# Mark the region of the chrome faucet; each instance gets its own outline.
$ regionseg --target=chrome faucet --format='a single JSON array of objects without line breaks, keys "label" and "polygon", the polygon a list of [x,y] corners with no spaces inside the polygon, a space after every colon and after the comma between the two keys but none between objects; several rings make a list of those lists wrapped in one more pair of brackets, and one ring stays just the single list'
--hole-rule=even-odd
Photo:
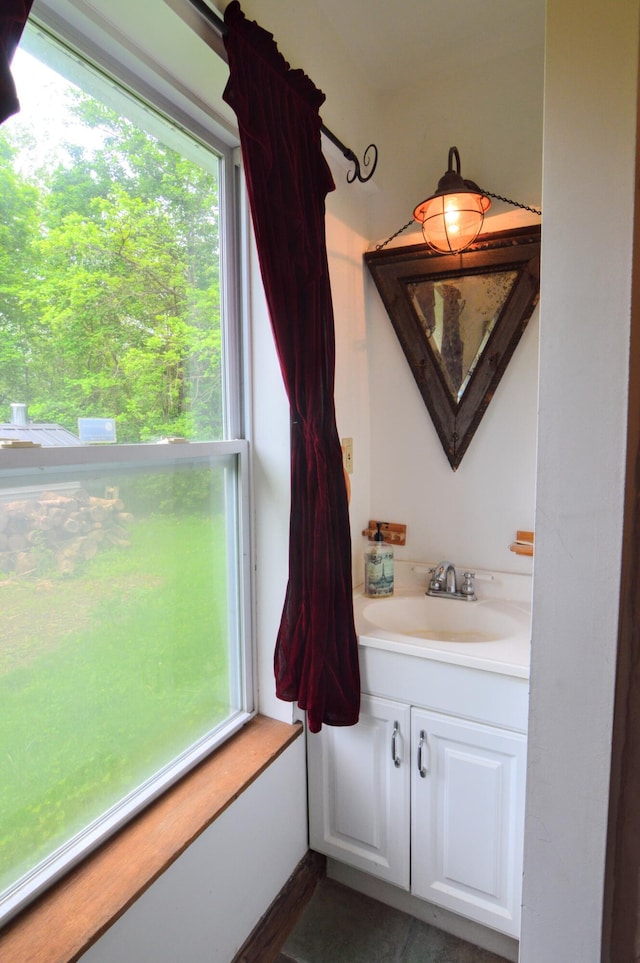
[{"label": "chrome faucet", "polygon": [[473,601],[477,599],[473,585],[474,573],[468,571],[464,572],[462,585],[458,587],[458,578],[455,567],[451,562],[443,561],[430,571],[431,576],[426,594],[431,596],[454,599],[461,599],[469,601]]},{"label": "chrome faucet", "polygon": [[443,592],[452,593],[456,593],[457,589],[457,574],[454,566],[451,562],[443,561],[434,569],[429,589],[436,593]]}]

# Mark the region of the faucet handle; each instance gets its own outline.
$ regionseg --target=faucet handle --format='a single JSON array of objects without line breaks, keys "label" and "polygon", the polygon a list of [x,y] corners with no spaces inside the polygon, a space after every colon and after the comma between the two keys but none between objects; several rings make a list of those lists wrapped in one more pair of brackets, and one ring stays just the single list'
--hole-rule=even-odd
[{"label": "faucet handle", "polygon": [[473,579],[476,577],[474,572],[467,571],[462,574],[464,580],[459,593],[468,597],[475,597],[475,592]]},{"label": "faucet handle", "polygon": [[427,571],[429,578],[428,590],[432,592],[438,592],[441,588],[441,584],[438,577],[441,572],[442,568],[441,564],[433,567],[429,567]]},{"label": "faucet handle", "polygon": [[435,569],[430,570],[429,590],[433,592],[439,592],[442,586],[441,582],[438,577]]}]

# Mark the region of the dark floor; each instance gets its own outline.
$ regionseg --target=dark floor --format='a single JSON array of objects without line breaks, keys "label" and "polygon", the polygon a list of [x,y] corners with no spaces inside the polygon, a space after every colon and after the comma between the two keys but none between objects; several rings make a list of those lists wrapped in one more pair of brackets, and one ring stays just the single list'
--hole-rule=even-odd
[{"label": "dark floor", "polygon": [[310,902],[282,949],[275,963],[507,963],[503,958],[443,932],[404,913],[354,891],[326,878],[318,886]]}]

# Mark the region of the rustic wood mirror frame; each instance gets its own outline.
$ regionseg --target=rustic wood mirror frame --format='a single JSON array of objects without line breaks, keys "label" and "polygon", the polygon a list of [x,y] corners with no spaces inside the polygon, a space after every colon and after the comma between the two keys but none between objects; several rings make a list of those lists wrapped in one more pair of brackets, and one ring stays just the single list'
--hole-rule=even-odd
[{"label": "rustic wood mirror frame", "polygon": [[[458,468],[534,309],[539,296],[540,256],[540,226],[482,235],[470,248],[459,254],[438,254],[422,244],[364,253],[364,258],[385,306],[453,471]],[[489,276],[501,272],[515,272],[502,275],[513,279],[504,303],[496,314],[490,334],[479,352],[467,382],[456,400],[447,380],[424,323],[416,309],[415,298],[411,293],[422,282],[453,284],[473,275]]]}]

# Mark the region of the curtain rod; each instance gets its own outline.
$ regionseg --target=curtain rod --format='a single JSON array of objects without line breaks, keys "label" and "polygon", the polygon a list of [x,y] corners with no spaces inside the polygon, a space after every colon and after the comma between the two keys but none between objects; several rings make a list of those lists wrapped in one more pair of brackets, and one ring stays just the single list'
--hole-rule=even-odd
[{"label": "curtain rod", "polygon": [[[224,21],[202,0],[164,0],[168,5],[191,27],[206,44],[228,63],[223,38],[227,31]],[[356,180],[365,184],[373,175],[377,165],[378,153],[376,145],[372,143],[366,149],[363,156],[363,167],[370,168],[367,174],[363,174],[359,160],[353,151],[342,143],[323,123],[321,127],[322,132],[342,153],[349,162],[354,164],[355,169],[347,174],[347,182],[352,183]]]}]

